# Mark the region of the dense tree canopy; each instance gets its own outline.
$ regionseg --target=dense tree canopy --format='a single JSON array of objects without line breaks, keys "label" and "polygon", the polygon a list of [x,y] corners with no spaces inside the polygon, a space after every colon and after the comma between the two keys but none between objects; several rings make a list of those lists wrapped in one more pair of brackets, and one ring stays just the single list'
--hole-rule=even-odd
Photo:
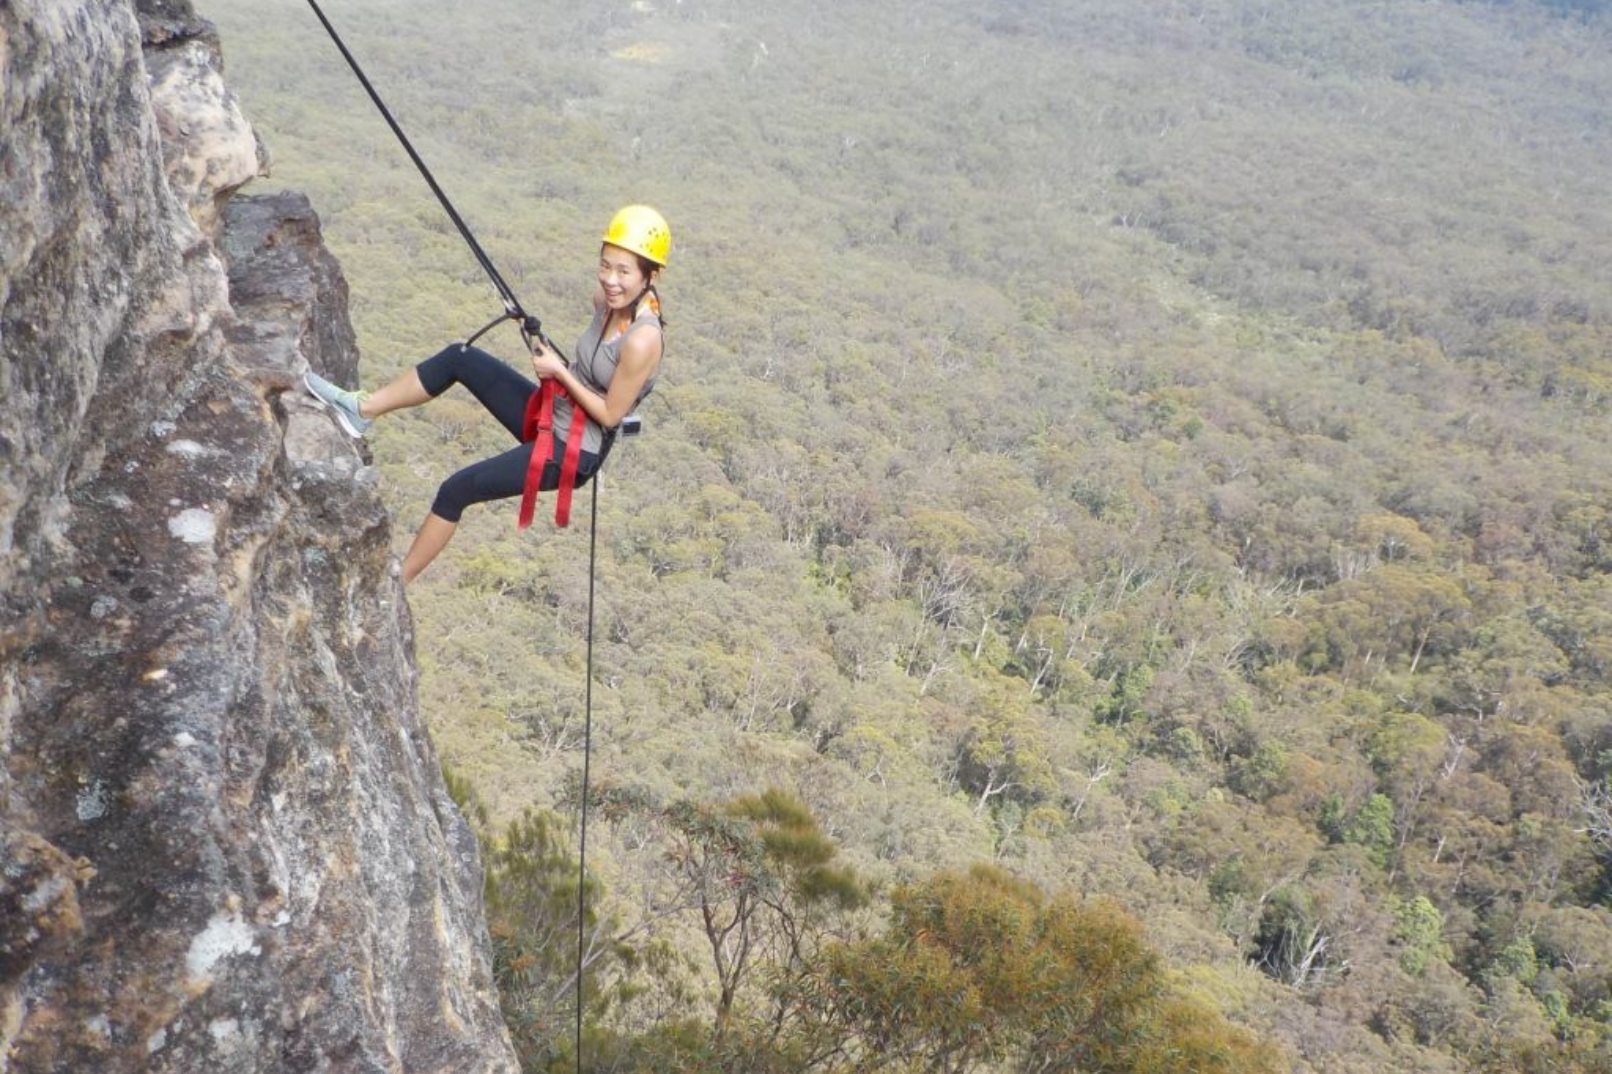
[{"label": "dense tree canopy", "polygon": [[[1218,1019],[1224,1012],[1312,1071],[1608,1070],[1612,1013],[1612,374],[1612,16],[1597,2],[874,0],[791,3],[351,0],[334,16],[495,259],[560,339],[584,321],[597,229],[620,202],[654,201],[673,222],[667,362],[641,437],[611,459],[601,500],[595,771],[628,802],[600,851],[596,1042],[623,1062],[830,1070],[881,1050],[919,1069],[1257,1069],[1267,1054]],[[446,556],[413,588],[424,703],[443,753],[486,802],[510,891],[541,904],[558,847],[553,809],[580,761],[586,530],[514,532],[512,509],[472,512]],[[223,0],[215,5],[234,79],[276,158],[276,181],[309,190],[350,279],[369,386],[497,312],[478,270],[312,21]],[[448,472],[505,444],[471,400],[453,396],[378,424],[373,450],[403,538]],[[971,913],[1058,985],[993,1009],[1006,967],[968,959]],[[868,902],[792,904],[830,846],[832,871]],[[505,935],[528,994],[551,979],[536,926]],[[709,867],[744,860],[747,887],[711,888]],[[923,1017],[888,1006],[906,987],[924,989]],[[1087,1019],[1102,966],[1108,1017]],[[553,1012],[525,1005],[534,1042]]]}]

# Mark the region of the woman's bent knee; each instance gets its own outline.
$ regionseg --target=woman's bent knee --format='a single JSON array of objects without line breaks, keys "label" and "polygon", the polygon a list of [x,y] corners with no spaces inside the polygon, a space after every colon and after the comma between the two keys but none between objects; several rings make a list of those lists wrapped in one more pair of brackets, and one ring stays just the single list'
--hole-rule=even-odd
[{"label": "woman's bent knee", "polygon": [[452,343],[418,365],[416,371],[422,386],[433,397],[440,395],[454,384],[463,382],[466,364],[477,361],[498,361],[478,348],[467,346],[461,343]]},{"label": "woman's bent knee", "polygon": [[448,522],[458,523],[465,508],[476,500],[474,480],[464,470],[447,478],[440,486],[431,508],[431,513]]}]

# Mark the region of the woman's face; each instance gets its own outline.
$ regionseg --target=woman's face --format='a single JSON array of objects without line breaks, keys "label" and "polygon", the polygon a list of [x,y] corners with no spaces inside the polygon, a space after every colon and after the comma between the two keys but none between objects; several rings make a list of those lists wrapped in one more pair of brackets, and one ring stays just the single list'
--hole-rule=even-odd
[{"label": "woman's face", "polygon": [[625,309],[638,299],[648,284],[650,279],[642,270],[635,255],[631,252],[605,242],[601,248],[598,269],[598,281],[610,309],[615,310]]}]

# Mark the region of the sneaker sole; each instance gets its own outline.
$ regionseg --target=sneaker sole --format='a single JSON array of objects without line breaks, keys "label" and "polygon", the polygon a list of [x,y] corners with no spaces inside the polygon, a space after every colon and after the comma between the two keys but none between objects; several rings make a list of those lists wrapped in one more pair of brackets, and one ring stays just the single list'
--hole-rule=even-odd
[{"label": "sneaker sole", "polygon": [[355,428],[347,414],[339,407],[334,405],[314,391],[304,378],[304,385],[306,392],[323,407],[334,415],[338,423],[352,438],[363,439],[367,430],[360,430]]}]

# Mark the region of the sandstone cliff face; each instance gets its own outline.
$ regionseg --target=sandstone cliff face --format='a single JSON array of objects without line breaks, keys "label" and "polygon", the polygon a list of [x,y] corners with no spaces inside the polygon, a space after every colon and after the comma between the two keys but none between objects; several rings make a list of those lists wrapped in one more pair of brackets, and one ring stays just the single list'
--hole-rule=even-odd
[{"label": "sandstone cliff face", "polygon": [[216,35],[183,1],[13,0],[0,5],[0,1071],[512,1071],[515,1067],[491,982],[474,842],[447,796],[414,700],[410,621],[389,553],[390,530],[366,458],[294,385],[308,366],[350,381],[356,361],[343,281],[302,198],[232,196],[261,166],[259,147],[221,79]]}]

